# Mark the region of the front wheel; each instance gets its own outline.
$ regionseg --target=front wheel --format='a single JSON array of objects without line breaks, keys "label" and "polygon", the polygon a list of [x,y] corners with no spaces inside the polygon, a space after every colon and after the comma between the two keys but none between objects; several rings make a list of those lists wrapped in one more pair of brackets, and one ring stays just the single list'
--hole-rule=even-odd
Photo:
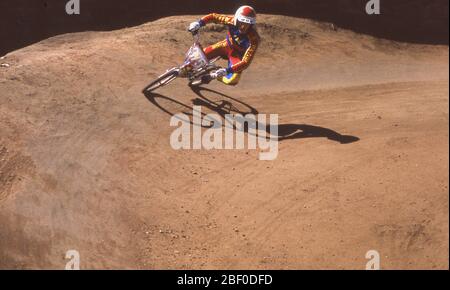
[{"label": "front wheel", "polygon": [[179,72],[179,68],[173,68],[160,76],[154,81],[144,88],[142,92],[145,93],[151,92],[158,88],[159,88],[166,85],[171,82],[178,77]]}]

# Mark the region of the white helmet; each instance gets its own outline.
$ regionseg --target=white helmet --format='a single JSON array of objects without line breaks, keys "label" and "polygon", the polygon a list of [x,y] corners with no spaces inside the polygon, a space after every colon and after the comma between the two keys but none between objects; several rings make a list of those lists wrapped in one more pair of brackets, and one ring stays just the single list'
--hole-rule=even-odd
[{"label": "white helmet", "polygon": [[242,6],[236,11],[234,19],[234,25],[236,26],[238,21],[241,22],[254,25],[255,23],[256,25],[256,13],[254,9],[250,6]]}]

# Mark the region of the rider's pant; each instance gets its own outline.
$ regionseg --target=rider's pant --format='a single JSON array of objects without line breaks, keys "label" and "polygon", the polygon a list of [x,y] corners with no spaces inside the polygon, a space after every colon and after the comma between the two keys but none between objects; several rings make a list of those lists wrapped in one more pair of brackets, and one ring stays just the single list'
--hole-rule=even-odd
[{"label": "rider's pant", "polygon": [[[228,44],[226,39],[215,44],[205,48],[204,51],[208,59],[210,60],[220,56],[221,57],[228,60],[228,67],[230,67],[237,63],[241,61],[241,57],[238,52],[230,48]],[[219,79],[222,83],[229,85],[237,85],[241,77],[241,73],[231,73]]]}]

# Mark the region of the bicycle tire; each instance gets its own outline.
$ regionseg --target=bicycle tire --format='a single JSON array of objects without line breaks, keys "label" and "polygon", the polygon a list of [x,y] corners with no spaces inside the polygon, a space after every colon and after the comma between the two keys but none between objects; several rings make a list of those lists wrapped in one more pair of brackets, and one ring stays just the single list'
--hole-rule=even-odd
[{"label": "bicycle tire", "polygon": [[145,93],[151,92],[161,87],[166,85],[178,77],[178,72],[177,68],[173,68],[160,76],[155,80],[145,87],[141,92]]},{"label": "bicycle tire", "polygon": [[220,67],[214,65],[210,65],[210,66],[206,68],[200,72],[194,75],[191,79],[188,84],[189,86],[194,87],[198,86],[202,84],[201,79],[201,77],[205,75],[218,68]]}]

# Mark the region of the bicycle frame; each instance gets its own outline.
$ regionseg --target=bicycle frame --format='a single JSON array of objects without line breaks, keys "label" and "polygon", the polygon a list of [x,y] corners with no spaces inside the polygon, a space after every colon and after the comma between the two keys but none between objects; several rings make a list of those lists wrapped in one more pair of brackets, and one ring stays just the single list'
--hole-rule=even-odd
[{"label": "bicycle frame", "polygon": [[186,54],[185,63],[185,65],[191,65],[194,70],[197,70],[203,67],[206,67],[209,63],[209,61],[203,51],[203,49],[199,42],[199,37],[197,33],[194,37],[194,43],[190,48]]},{"label": "bicycle frame", "polygon": [[207,70],[216,67],[213,65],[219,58],[219,57],[209,61],[205,54],[201,45],[199,41],[199,33],[193,34],[194,40],[193,45],[189,49],[186,55],[184,64],[180,67],[180,71],[185,72],[190,79],[197,74]]}]

